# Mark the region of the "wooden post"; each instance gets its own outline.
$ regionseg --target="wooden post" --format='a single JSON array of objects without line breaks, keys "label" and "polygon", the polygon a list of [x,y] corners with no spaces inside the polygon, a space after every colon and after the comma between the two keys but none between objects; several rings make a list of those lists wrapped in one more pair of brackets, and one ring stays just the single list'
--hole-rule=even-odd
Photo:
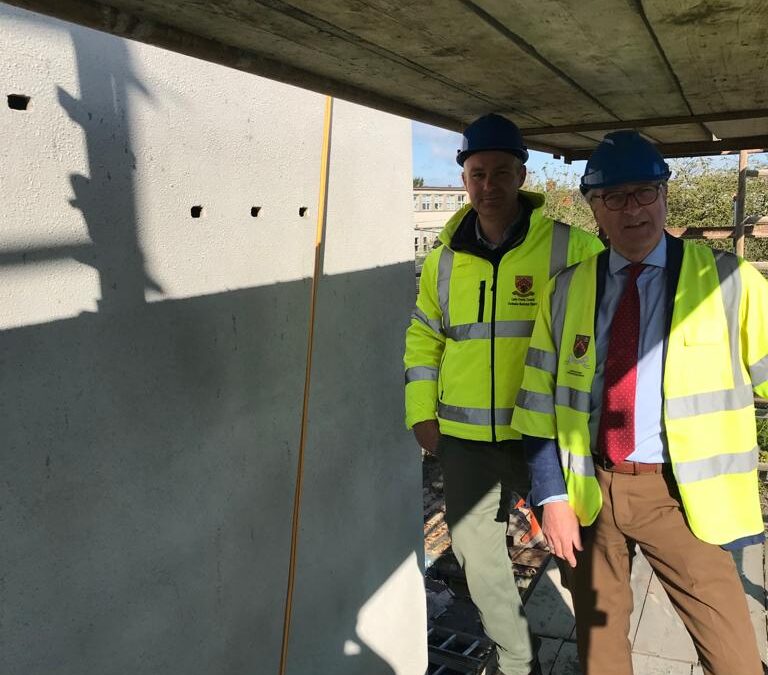
[{"label": "wooden post", "polygon": [[735,204],[734,215],[734,248],[736,255],[743,257],[745,245],[744,236],[744,227],[743,223],[744,219],[746,194],[747,165],[748,153],[745,149],[739,152],[739,168],[738,185]]}]

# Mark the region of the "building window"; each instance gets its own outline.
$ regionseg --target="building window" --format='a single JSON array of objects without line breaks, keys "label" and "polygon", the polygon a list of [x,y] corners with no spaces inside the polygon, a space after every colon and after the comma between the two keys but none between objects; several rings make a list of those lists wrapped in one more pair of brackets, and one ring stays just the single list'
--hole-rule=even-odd
[{"label": "building window", "polygon": [[434,209],[437,210],[441,210],[442,208],[442,195],[435,195],[434,198]]},{"label": "building window", "polygon": [[419,202],[419,195],[415,194],[413,196],[413,208],[414,210],[418,210]]},{"label": "building window", "polygon": [[422,249],[425,253],[428,249],[427,242],[428,241],[426,236],[422,238]]},{"label": "building window", "polygon": [[414,240],[414,248],[417,253],[418,251],[418,237],[415,237]]},{"label": "building window", "polygon": [[456,208],[455,195],[448,195],[446,199],[446,209],[450,211],[452,211],[456,210]]},{"label": "building window", "polygon": [[429,210],[430,206],[430,203],[427,195],[425,195],[422,200],[421,205],[421,209],[424,210]]},{"label": "building window", "polygon": [[466,194],[459,194],[458,197],[458,203],[459,207],[461,207],[465,205]]}]

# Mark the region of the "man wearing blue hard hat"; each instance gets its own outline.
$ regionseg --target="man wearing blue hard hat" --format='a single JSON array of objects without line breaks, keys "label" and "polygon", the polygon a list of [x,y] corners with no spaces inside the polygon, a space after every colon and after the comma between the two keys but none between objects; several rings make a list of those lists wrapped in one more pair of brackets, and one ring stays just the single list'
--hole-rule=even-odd
[{"label": "man wearing blue hard hat", "polygon": [[524,362],[539,299],[550,278],[564,268],[603,249],[597,237],[553,220],[544,214],[544,195],[520,189],[526,177],[528,153],[518,127],[503,116],[490,114],[473,121],[465,130],[457,158],[471,203],[454,214],[438,237],[442,245],[427,256],[422,271],[419,296],[406,337],[406,421],[423,449],[440,456],[443,469],[447,522],[451,531],[453,551],[464,570],[472,599],[478,607],[485,631],[497,646],[499,672],[508,675],[525,675],[537,671],[527,626],[506,545],[507,517],[511,490],[526,495],[530,486],[519,434],[510,427],[512,410],[522,377]]},{"label": "man wearing blue hard hat", "polygon": [[753,395],[768,396],[768,282],[748,263],[732,254],[674,238],[664,232],[670,169],[654,146],[633,130],[608,133],[588,161],[580,188],[611,245],[607,251],[556,276],[542,298],[512,424],[522,434],[532,472],[532,502],[543,506],[543,530],[552,551],[570,565],[580,662],[585,675],[629,675],[633,673],[629,632],[633,600],[629,574],[636,545],[643,552],[689,632],[705,675],[760,675],[763,670],[741,583],[730,550],[763,541],[763,525],[757,487],[757,444]]}]

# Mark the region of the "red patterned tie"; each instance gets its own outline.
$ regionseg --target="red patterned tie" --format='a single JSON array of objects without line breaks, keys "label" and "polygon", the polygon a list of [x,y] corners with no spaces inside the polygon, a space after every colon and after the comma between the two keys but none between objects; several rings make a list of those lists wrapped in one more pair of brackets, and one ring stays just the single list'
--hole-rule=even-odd
[{"label": "red patterned tie", "polygon": [[636,282],[638,277],[644,268],[642,264],[634,263],[629,266],[627,284],[613,318],[605,367],[603,399],[597,446],[615,465],[623,461],[635,450],[635,404],[640,317],[639,295]]}]

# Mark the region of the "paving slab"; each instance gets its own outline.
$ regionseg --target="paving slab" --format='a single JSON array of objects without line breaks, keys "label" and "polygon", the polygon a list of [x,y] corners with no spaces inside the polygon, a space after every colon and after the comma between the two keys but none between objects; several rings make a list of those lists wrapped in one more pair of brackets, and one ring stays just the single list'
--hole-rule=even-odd
[{"label": "paving slab", "polygon": [[649,586],[633,646],[633,652],[692,664],[697,663],[698,659],[692,642],[681,620],[673,608],[659,580],[654,573]]},{"label": "paving slab", "polygon": [[633,560],[631,578],[631,585],[633,596],[633,611],[630,618],[630,626],[629,637],[630,643],[634,643],[645,603],[648,591],[653,574],[653,570],[645,557],[640,553],[638,548],[638,553]]},{"label": "paving slab", "polygon": [[678,661],[642,654],[633,654],[632,657],[634,672],[638,675],[691,675],[692,667],[692,663]]},{"label": "paving slab", "polygon": [[559,649],[555,663],[550,671],[550,675],[583,675],[579,664],[576,645],[574,642],[564,641]]},{"label": "paving slab", "polygon": [[535,588],[528,599],[525,606],[530,628],[535,635],[564,640],[570,638],[575,626],[573,607],[570,593],[560,583],[560,573],[554,560],[550,560]]},{"label": "paving slab", "polygon": [[542,673],[542,675],[550,675],[560,649],[564,641],[560,639],[542,637],[538,653],[538,657]]},{"label": "paving slab", "polygon": [[747,547],[732,553],[744,588],[749,611],[757,639],[759,651],[764,662],[768,659],[768,637],[766,633],[766,612],[765,567],[764,556],[765,546],[761,544]]}]

